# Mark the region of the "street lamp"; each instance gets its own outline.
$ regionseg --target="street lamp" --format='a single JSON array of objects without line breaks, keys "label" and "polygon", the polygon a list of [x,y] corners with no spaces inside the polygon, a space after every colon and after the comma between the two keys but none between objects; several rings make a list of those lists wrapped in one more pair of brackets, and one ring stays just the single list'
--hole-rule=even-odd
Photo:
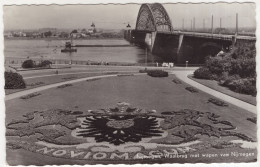
[{"label": "street lamp", "polygon": [[130,24],[128,23],[129,24],[125,27],[130,28],[131,28]]},{"label": "street lamp", "polygon": [[95,27],[95,25],[92,21],[91,27]]}]

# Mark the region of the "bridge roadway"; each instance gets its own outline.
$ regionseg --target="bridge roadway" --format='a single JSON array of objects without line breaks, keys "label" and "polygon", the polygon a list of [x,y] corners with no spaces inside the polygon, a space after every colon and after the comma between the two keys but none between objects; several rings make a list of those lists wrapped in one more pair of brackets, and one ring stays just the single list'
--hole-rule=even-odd
[{"label": "bridge roadway", "polygon": [[[193,37],[198,37],[205,38],[218,39],[232,41],[232,38],[236,35],[219,34],[204,33],[196,32],[189,32],[175,31],[171,32],[167,31],[157,31],[157,33],[169,34],[170,36],[170,34],[175,35],[183,35]],[[256,41],[256,37],[250,36],[245,36],[237,35],[236,39],[239,40],[243,40]]]}]

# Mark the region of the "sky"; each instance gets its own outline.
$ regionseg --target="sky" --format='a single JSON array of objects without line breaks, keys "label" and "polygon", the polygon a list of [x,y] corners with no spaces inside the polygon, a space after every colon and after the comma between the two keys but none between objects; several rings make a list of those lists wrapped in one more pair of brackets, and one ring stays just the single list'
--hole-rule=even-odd
[{"label": "sky", "polygon": [[[78,28],[90,28],[91,23],[94,22],[97,28],[112,29],[124,29],[128,23],[134,28],[135,28],[136,21],[139,9],[141,5],[139,4],[126,4],[122,5],[118,4],[109,4],[107,5],[32,5],[10,6],[4,6],[4,26],[5,30],[14,29],[28,29],[51,28],[77,29]],[[213,4],[211,3],[207,4],[203,3],[199,4],[182,4],[178,3],[176,4],[163,4],[171,19],[174,28],[176,29],[182,27],[183,18],[185,28],[191,28],[191,19],[195,18],[195,28],[203,28],[203,20],[205,20],[205,27],[211,27],[211,16],[214,15],[214,27],[218,27],[220,24],[220,18],[222,19],[222,28],[235,28],[235,23],[236,13],[238,13],[239,19],[239,27],[256,27],[255,16],[255,3],[217,3]]]}]

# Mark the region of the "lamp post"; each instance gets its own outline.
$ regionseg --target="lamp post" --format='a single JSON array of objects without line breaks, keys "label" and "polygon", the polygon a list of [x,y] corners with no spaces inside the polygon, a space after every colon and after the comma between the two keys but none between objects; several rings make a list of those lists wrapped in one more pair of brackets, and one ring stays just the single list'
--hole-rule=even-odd
[{"label": "lamp post", "polygon": [[145,52],[146,54],[145,61],[145,65],[147,69],[147,47]]}]

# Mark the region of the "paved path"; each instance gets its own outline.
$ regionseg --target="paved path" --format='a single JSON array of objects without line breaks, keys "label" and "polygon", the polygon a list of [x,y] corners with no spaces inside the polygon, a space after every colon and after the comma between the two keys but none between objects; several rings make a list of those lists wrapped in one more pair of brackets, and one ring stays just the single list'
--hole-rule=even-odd
[{"label": "paved path", "polygon": [[187,77],[188,75],[193,74],[194,71],[173,71],[170,73],[174,74],[180,79],[196,88],[201,90],[218,98],[226,101],[227,102],[237,106],[251,112],[256,114],[257,112],[257,107],[253,105],[235,98],[217,91],[192,80]]}]

